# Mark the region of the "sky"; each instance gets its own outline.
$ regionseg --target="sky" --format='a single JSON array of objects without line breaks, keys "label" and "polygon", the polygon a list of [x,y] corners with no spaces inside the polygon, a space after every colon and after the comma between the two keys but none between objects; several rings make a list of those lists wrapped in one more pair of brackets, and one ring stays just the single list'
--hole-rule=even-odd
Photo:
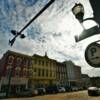
[{"label": "sky", "polygon": [[17,39],[12,47],[8,44],[9,39],[10,39],[14,38],[10,31],[13,29],[14,30],[20,31],[26,24],[29,20],[33,18],[49,1],[50,0],[0,0],[0,57],[4,56],[3,55],[7,50],[11,50],[29,55],[37,54],[42,56],[46,54],[44,53],[47,52],[49,58],[51,58],[61,62],[67,60],[71,60],[77,65],[81,66],[82,70],[82,73],[88,74],[90,76],[100,76],[100,69],[94,68],[88,65],[86,61],[85,62],[84,54],[86,47],[92,42],[99,39],[100,37],[99,35],[93,36],[87,39],[77,43],[75,42],[74,35],[82,32],[83,28],[79,22],[77,20],[73,14],[71,10],[75,3],[81,3],[84,5],[85,13],[84,18],[93,17],[93,10],[90,4],[89,0],[55,0],[55,2],[40,16],[33,22],[31,24],[28,28],[23,31],[23,34],[27,35],[25,39],[23,39],[17,38]]}]

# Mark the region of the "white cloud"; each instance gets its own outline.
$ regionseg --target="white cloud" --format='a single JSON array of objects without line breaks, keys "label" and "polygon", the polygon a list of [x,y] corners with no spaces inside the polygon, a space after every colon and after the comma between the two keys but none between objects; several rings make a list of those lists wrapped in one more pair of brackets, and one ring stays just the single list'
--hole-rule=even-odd
[{"label": "white cloud", "polygon": [[[84,5],[85,11],[85,18],[93,16],[93,12],[88,0],[56,0],[54,4],[50,6],[47,10],[26,29],[23,33],[28,36],[24,40],[18,39],[16,40],[14,46],[10,49],[16,51],[25,53],[31,55],[35,53],[42,55],[44,55],[47,50],[48,52],[49,57],[62,61],[65,60],[72,60],[77,64],[81,66],[84,73],[84,69],[89,69],[91,68],[86,62],[84,58],[84,53],[85,49],[90,42],[94,41],[99,38],[98,37],[92,38],[87,39],[89,40],[83,40],[83,41],[79,43],[75,43],[74,36],[74,35],[82,32],[82,27],[79,23],[75,18],[71,11],[71,9],[74,5],[76,2],[80,2]],[[12,13],[11,11],[9,16],[4,15],[7,13],[5,13],[3,14],[5,18],[11,25],[11,27],[10,28],[18,30],[22,28],[27,22],[28,21],[45,5],[40,1],[39,1],[33,6],[25,6],[25,4],[23,5],[20,0],[16,0],[12,3],[16,4],[15,10]],[[3,45],[1,46],[9,50],[9,47],[7,48]],[[0,34],[0,35],[4,35],[2,34]],[[10,37],[9,35],[8,39]],[[29,32],[30,34],[27,33]],[[1,20],[0,22],[1,24]]]}]

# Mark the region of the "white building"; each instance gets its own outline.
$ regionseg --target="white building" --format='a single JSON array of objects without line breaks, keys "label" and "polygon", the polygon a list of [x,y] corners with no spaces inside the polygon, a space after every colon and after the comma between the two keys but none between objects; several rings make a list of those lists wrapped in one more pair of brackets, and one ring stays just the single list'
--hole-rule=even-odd
[{"label": "white building", "polygon": [[67,61],[63,63],[66,63],[66,68],[67,66],[66,70],[67,68],[68,81],[68,85],[71,86],[75,86],[80,87],[81,83],[82,83],[82,79],[81,74],[82,76],[81,71],[81,67],[80,66],[76,66],[72,61]]}]

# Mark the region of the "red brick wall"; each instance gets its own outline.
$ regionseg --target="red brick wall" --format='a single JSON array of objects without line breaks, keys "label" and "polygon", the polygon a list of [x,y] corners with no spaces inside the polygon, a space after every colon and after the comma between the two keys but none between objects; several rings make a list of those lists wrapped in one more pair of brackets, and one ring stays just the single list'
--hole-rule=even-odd
[{"label": "red brick wall", "polygon": [[[12,52],[5,52],[7,53],[3,56],[2,63],[3,61],[2,66],[3,66],[2,69],[3,69],[2,72],[2,76],[6,76],[7,74],[7,68],[8,66],[12,66],[13,68],[13,70],[12,77],[16,77],[16,69],[15,71],[16,67],[20,67],[21,68],[20,75],[18,76],[23,77],[27,77],[27,75],[25,76],[24,74],[26,73],[24,72],[23,71],[24,68],[28,69],[29,68],[29,64],[31,60],[32,60],[30,55],[30,58],[28,55],[28,57],[21,54],[17,54],[16,52],[16,54]],[[7,63],[9,62],[9,56],[12,56],[14,59],[12,64]],[[23,59],[22,60],[20,64],[18,65],[17,59],[19,58]],[[26,65],[25,66],[26,61],[28,64]]]}]

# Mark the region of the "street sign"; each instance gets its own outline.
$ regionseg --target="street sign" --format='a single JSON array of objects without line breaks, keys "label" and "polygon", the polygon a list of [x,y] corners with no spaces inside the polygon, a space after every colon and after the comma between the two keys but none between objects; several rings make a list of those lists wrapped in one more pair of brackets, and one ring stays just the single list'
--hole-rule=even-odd
[{"label": "street sign", "polygon": [[89,44],[85,51],[85,58],[88,64],[92,66],[93,67],[99,68],[100,66],[100,44],[99,44],[95,42],[94,42],[90,44]]}]

